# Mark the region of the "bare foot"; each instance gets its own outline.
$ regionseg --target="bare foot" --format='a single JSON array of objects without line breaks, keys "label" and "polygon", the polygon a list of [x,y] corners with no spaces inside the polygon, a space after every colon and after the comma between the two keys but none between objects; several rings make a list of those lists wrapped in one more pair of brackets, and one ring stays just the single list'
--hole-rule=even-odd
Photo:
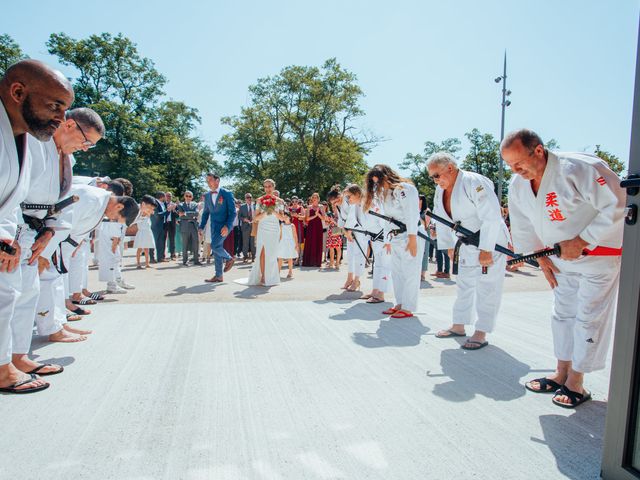
[{"label": "bare foot", "polygon": [[[32,360],[25,354],[23,355],[14,355],[12,361],[13,365],[19,370],[23,372],[29,372],[43,365]],[[53,364],[51,365],[44,366],[37,372],[40,373],[45,374],[58,371],[61,369],[61,365]]]},{"label": "bare foot", "polygon": [[54,342],[73,343],[87,340],[87,337],[66,331],[65,329],[61,329],[61,330],[53,334],[49,335],[48,340]]},{"label": "bare foot", "polygon": [[[18,369],[10,363],[2,369],[2,374],[0,377],[0,388],[6,388],[23,381],[27,380],[29,376]],[[17,390],[28,389],[50,384],[49,383],[37,376],[34,380],[18,387]]]},{"label": "bare foot", "polygon": [[81,335],[87,335],[92,333],[92,331],[90,330],[83,330],[74,328],[67,324],[64,324],[63,327],[66,331],[76,334]]}]

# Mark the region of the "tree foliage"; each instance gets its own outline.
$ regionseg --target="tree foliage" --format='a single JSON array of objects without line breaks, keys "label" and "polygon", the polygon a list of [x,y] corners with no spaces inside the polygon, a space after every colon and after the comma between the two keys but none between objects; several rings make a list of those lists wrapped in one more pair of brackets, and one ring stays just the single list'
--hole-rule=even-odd
[{"label": "tree foliage", "polygon": [[258,192],[265,178],[273,178],[283,194],[306,197],[314,192],[326,193],[333,184],[359,181],[367,168],[364,157],[377,140],[359,131],[355,122],[365,114],[358,105],[363,93],[357,84],[355,75],[342,68],[335,59],[329,59],[321,67],[299,66],[286,67],[277,75],[260,79],[248,89],[251,96],[250,105],[241,109],[239,115],[224,117],[221,122],[231,130],[218,141],[218,151],[227,157],[226,172],[235,178],[237,190]]},{"label": "tree foliage", "polygon": [[217,167],[212,150],[193,134],[200,122],[197,110],[178,101],[162,101],[166,79],[155,67],[153,61],[140,55],[135,44],[122,34],[114,36],[104,33],[77,40],[63,33],[51,35],[47,43],[49,53],[58,57],[60,63],[74,67],[78,74],[73,83],[76,96],[74,107],[86,106],[93,109],[101,115],[106,127],[106,135],[96,148],[76,155],[78,169],[90,174],[107,174],[113,177],[127,177],[133,182],[135,192],[140,195],[158,190],[170,190],[179,194],[186,189],[201,191],[200,178],[204,172]]},{"label": "tree foliage", "polygon": [[600,145],[596,145],[595,149],[594,154],[606,162],[614,173],[615,173],[619,176],[622,176],[623,172],[625,171],[626,167],[622,161],[615,155],[607,151],[602,150]]},{"label": "tree foliage", "polygon": [[426,195],[429,203],[431,202],[435,191],[435,183],[429,177],[426,167],[426,162],[431,155],[438,152],[447,152],[457,158],[458,153],[461,149],[461,141],[457,138],[448,138],[439,143],[431,141],[425,141],[423,152],[420,154],[407,153],[404,160],[399,167],[410,171],[411,179],[422,194]]},{"label": "tree foliage", "polygon": [[12,37],[7,34],[0,34],[0,77],[2,77],[9,66],[21,60],[28,58],[28,56],[23,53],[22,50],[18,44]]}]

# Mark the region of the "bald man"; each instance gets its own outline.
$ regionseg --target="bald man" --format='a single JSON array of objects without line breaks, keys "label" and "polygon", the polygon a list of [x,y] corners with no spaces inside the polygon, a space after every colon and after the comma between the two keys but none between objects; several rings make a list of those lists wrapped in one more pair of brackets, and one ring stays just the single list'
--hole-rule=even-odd
[{"label": "bald man", "polygon": [[65,119],[65,113],[74,101],[73,87],[65,76],[41,62],[33,60],[24,60],[9,67],[0,83],[0,242],[14,246],[15,253],[0,252],[0,391],[8,393],[28,393],[47,389],[49,384],[33,373],[20,371],[12,362],[12,326],[16,302],[23,287],[20,263],[30,252],[23,252],[17,239],[18,225],[23,223],[20,207],[28,192],[31,173],[31,166],[27,143],[27,133],[41,141],[48,141]]}]

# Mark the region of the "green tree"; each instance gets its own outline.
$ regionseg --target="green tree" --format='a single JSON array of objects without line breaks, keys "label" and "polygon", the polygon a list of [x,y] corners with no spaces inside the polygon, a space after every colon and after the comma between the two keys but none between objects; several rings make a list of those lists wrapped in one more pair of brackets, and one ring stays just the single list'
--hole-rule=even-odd
[{"label": "green tree", "polygon": [[264,178],[272,177],[284,195],[307,196],[316,191],[323,196],[333,184],[359,181],[367,168],[364,157],[376,143],[377,139],[358,130],[355,122],[365,114],[358,105],[363,93],[357,84],[355,75],[341,67],[335,59],[329,59],[321,67],[295,66],[286,67],[278,75],[259,79],[256,84],[250,87],[251,103],[249,107],[243,108],[238,116],[224,117],[221,122],[232,130],[218,141],[218,151],[227,157],[226,171],[236,179],[236,188],[258,190]]},{"label": "green tree", "polygon": [[410,171],[411,179],[422,194],[426,195],[429,203],[431,203],[435,192],[435,183],[429,177],[426,166],[428,158],[433,154],[442,151],[449,153],[456,157],[461,148],[461,141],[457,138],[448,138],[439,143],[431,141],[425,141],[423,152],[420,154],[407,153],[403,162],[400,163],[400,167]]},{"label": "green tree", "polygon": [[49,53],[57,56],[62,64],[74,67],[77,73],[74,83],[76,98],[75,106],[84,106],[92,108],[101,115],[106,127],[106,136],[95,149],[77,154],[78,169],[89,174],[107,174],[113,177],[127,177],[133,182],[135,192],[139,195],[157,190],[171,190],[179,194],[187,188],[197,191],[201,189],[199,178],[207,170],[216,166],[212,150],[194,135],[200,121],[197,110],[177,101],[161,102],[166,79],[155,67],[153,61],[140,55],[135,44],[120,33],[115,36],[105,33],[78,40],[61,33],[51,35],[47,43]]},{"label": "green tree", "polygon": [[[499,141],[494,138],[492,134],[481,134],[479,130],[475,128],[471,131],[466,133],[465,135],[470,143],[470,147],[469,151],[461,165],[463,169],[478,173],[490,179],[497,188],[499,173],[500,158],[499,149]],[[504,168],[504,186],[507,186],[511,173],[509,169]]]},{"label": "green tree", "polygon": [[594,154],[606,162],[614,173],[621,177],[624,171],[625,171],[626,167],[622,161],[615,155],[607,151],[601,149],[601,145],[596,145],[595,149]]},{"label": "green tree", "polygon": [[18,61],[28,58],[28,56],[24,54],[18,43],[13,38],[7,34],[0,34],[0,78],[4,75],[9,66]]}]

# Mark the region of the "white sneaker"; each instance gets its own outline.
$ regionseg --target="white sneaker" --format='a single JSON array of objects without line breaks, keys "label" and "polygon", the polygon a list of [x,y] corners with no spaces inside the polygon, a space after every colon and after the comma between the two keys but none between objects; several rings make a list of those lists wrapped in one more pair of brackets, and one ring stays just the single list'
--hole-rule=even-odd
[{"label": "white sneaker", "polygon": [[119,279],[121,280],[116,280],[117,285],[122,288],[128,290],[132,290],[136,288],[136,287],[132,285],[125,282],[124,279]]},{"label": "white sneaker", "polygon": [[116,284],[111,282],[107,284],[107,287],[106,292],[110,294],[123,294],[127,293],[127,291]]}]

